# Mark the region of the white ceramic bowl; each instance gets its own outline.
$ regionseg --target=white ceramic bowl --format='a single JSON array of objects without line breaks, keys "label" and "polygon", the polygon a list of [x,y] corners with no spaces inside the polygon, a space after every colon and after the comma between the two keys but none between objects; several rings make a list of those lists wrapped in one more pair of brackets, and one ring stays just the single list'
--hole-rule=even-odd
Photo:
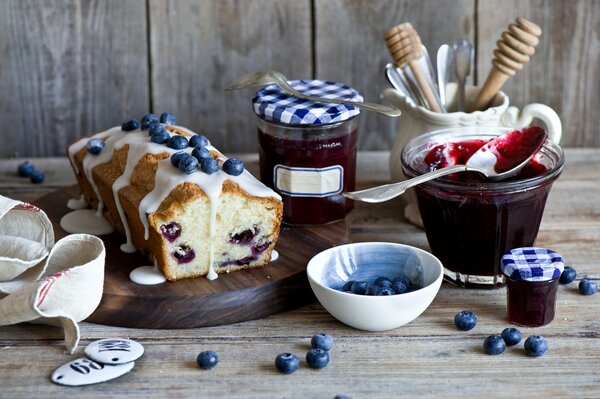
[{"label": "white ceramic bowl", "polygon": [[[354,328],[370,331],[382,331],[397,328],[417,318],[432,302],[440,288],[443,277],[443,266],[435,256],[423,250],[403,244],[380,242],[367,242],[350,244],[334,247],[319,253],[310,260],[307,267],[307,274],[312,290],[321,304],[333,317]],[[349,280],[371,281],[380,276],[392,278],[404,275],[423,288],[403,294],[388,296],[376,296],[360,295],[340,291],[343,284]]]}]

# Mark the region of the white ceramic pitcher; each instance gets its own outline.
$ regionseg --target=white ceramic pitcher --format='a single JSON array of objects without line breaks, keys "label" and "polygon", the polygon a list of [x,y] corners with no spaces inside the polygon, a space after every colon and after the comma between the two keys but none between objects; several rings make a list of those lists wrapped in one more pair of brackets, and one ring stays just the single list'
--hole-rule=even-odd
[{"label": "white ceramic pitcher", "polygon": [[[411,103],[398,91],[392,88],[387,88],[382,92],[381,96],[384,101],[400,109],[403,113],[398,122],[397,136],[390,155],[389,165],[392,182],[405,180],[401,165],[401,153],[404,147],[410,140],[419,135],[437,130],[457,127],[480,126],[519,128],[529,125],[534,119],[540,120],[545,126],[550,140],[559,143],[562,135],[562,125],[559,117],[555,111],[546,105],[534,103],[525,106],[521,112],[514,106],[509,106],[509,99],[503,92],[499,92],[493,100],[490,107],[486,110],[469,113],[461,112],[435,113],[421,106],[416,106]],[[422,226],[414,194],[411,189],[405,197],[408,203],[404,211],[405,216],[411,223]],[[448,110],[456,109],[457,95],[457,83],[449,83],[446,89]],[[466,107],[475,99],[480,87],[474,86],[466,86]]]}]

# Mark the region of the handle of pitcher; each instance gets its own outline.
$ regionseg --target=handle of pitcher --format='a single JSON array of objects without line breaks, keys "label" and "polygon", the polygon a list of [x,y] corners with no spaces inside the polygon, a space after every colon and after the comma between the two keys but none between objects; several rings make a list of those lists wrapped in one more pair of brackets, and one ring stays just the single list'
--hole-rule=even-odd
[{"label": "handle of pitcher", "polygon": [[518,128],[523,127],[528,125],[536,118],[540,120],[545,124],[548,133],[549,139],[558,144],[560,141],[562,134],[562,124],[558,115],[552,108],[543,104],[533,103],[532,104],[526,105],[520,113],[517,108],[512,106],[508,108],[501,118],[501,122],[508,127]]}]

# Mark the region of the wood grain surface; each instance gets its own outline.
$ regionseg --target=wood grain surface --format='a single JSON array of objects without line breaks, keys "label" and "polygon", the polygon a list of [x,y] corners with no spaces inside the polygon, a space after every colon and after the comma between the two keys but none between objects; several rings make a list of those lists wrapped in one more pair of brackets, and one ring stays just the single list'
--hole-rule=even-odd
[{"label": "wood grain surface", "polygon": [[[264,318],[230,325],[189,329],[139,329],[114,327],[84,322],[80,324],[82,340],[75,355],[65,354],[62,330],[45,326],[25,324],[0,327],[0,396],[10,398],[64,397],[68,395],[89,398],[169,397],[284,398],[331,398],[340,393],[352,398],[413,397],[432,398],[600,398],[600,293],[588,297],[579,295],[576,282],[558,288],[556,319],[542,328],[521,328],[523,336],[542,335],[549,341],[549,351],[541,358],[530,358],[525,355],[522,343],[497,356],[486,356],[482,350],[483,339],[507,327],[505,290],[466,290],[444,283],[430,307],[414,321],[400,328],[384,332],[372,333],[352,329],[335,320],[317,302]],[[578,272],[578,280],[585,276],[600,280],[600,181],[600,149],[566,149],[565,171],[552,187],[536,244],[557,250]],[[48,377],[57,366],[83,355],[83,347],[92,341],[108,337],[127,337],[143,343],[146,351],[131,373],[113,381],[94,386],[67,388],[52,384]],[[406,223],[401,216],[403,201],[399,198],[382,204],[358,204],[347,219],[353,241],[384,241],[405,243],[428,249],[424,231]],[[0,193],[32,201],[62,183],[73,184],[74,180],[66,159],[39,160],[38,165],[49,176],[45,185],[35,186],[16,176],[17,160],[0,160]],[[389,181],[386,153],[371,152],[358,154],[358,187],[367,187]],[[303,360],[312,336],[321,330],[335,337],[330,364],[323,370],[311,370]],[[281,352],[293,352],[303,361],[300,369],[292,375],[281,375],[274,367],[274,358]],[[477,328],[467,332],[457,331],[452,322],[455,313],[466,309],[473,310],[478,316]],[[218,366],[209,371],[199,369],[194,360],[202,350],[216,350],[221,358]],[[250,169],[256,168],[256,156],[244,159]]]},{"label": "wood grain surface", "polygon": [[[278,69],[291,78],[320,78],[340,81],[356,87],[368,101],[379,101],[379,94],[387,84],[382,67],[390,60],[383,38],[385,30],[407,20],[413,24],[433,57],[439,45],[465,36],[474,42],[476,50],[473,73],[469,81],[482,83],[491,66],[492,53],[501,32],[520,15],[542,26],[542,39],[531,62],[503,87],[513,104],[520,107],[536,101],[551,106],[560,114],[565,130],[563,142],[568,146],[600,146],[599,133],[600,75],[596,66],[600,60],[600,39],[597,23],[600,13],[598,0],[556,1],[531,0],[498,2],[490,0],[283,0],[279,1],[259,0],[60,0],[56,1],[4,0],[0,2],[0,48],[4,56],[0,70],[0,124],[5,127],[0,132],[0,157],[62,156],[67,143],[90,132],[110,128],[130,117],[138,117],[149,110],[174,112],[182,124],[207,134],[217,146],[228,152],[253,152],[257,150],[254,115],[249,104],[255,89],[223,93],[224,84],[248,72],[264,69]],[[361,121],[359,143],[360,150],[389,150],[396,136],[396,124],[403,121],[364,112]]]},{"label": "wood grain surface", "polygon": [[[106,247],[106,259],[104,289],[101,302],[96,311],[85,321],[115,326],[141,328],[190,328],[230,324],[264,317],[300,306],[314,300],[306,274],[306,265],[313,256],[326,249],[349,242],[349,229],[344,221],[321,226],[282,226],[276,248],[279,258],[263,268],[220,274],[218,279],[210,281],[205,278],[187,279],[155,285],[139,285],[129,280],[129,273],[137,267],[150,264],[140,253],[128,254],[119,250],[124,238],[116,232],[102,237]],[[79,198],[80,189],[75,185],[54,191],[35,201],[35,205],[45,210],[54,227],[56,240],[68,235],[59,225],[61,218],[71,210],[65,205],[70,198]]]}]

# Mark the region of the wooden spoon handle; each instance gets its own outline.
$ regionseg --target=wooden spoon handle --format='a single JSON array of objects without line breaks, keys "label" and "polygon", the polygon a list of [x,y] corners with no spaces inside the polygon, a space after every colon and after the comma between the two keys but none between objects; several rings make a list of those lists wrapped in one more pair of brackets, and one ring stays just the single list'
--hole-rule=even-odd
[{"label": "wooden spoon handle", "polygon": [[508,30],[503,33],[500,40],[497,43],[497,47],[494,51],[494,57],[492,61],[492,68],[476,99],[469,108],[469,112],[486,109],[508,78],[513,75],[527,63],[535,52],[535,47],[539,42],[539,37],[542,32],[540,27],[534,23],[523,18],[517,18],[516,23],[509,25]]}]

